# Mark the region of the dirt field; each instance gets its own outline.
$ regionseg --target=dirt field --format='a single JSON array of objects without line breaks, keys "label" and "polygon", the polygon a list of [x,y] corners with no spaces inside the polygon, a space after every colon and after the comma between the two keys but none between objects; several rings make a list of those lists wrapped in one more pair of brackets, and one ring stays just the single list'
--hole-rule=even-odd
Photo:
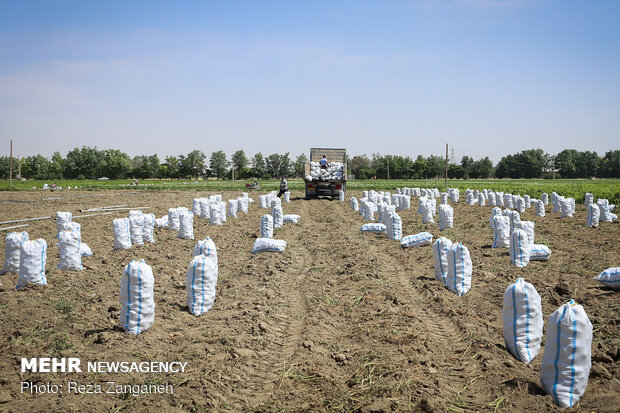
[{"label": "dirt field", "polygon": [[[505,288],[520,276],[534,284],[542,299],[545,323],[556,308],[571,298],[583,305],[593,325],[592,368],[587,391],[573,411],[617,412],[620,401],[620,295],[592,280],[604,268],[620,265],[620,224],[603,223],[599,229],[586,229],[584,207],[579,205],[575,219],[559,219],[556,213],[540,219],[529,209],[521,218],[536,221],[536,241],[547,243],[553,252],[550,262],[531,262],[524,270],[510,266],[507,250],[490,248],[493,233],[488,227],[489,207],[467,207],[463,201],[455,208],[455,227],[441,234],[470,248],[474,270],[471,291],[459,298],[434,279],[431,247],[403,250],[396,241],[358,231],[363,219],[346,202],[296,199],[302,193],[294,193],[291,204],[284,204],[284,212],[302,215],[299,223],[276,229],[275,237],[289,242],[284,253],[249,254],[264,210],[251,203],[249,213],[216,228],[197,218],[193,226],[196,240],[211,236],[218,247],[219,277],[214,309],[199,317],[191,316],[186,307],[185,276],[196,241],[176,239],[176,232],[156,229],[154,244],[125,251],[113,251],[112,219],[126,213],[81,219],[83,241],[89,244],[95,256],[83,258],[84,271],[59,272],[55,221],[33,221],[28,229],[31,239],[44,237],[50,246],[47,265],[48,285],[15,290],[16,274],[0,276],[0,412],[79,411],[337,411],[387,412],[392,411],[560,411],[542,390],[539,379],[543,348],[530,366],[518,362],[504,349],[501,312]],[[86,193],[84,197],[42,201],[50,192],[0,193],[0,221],[48,215],[98,206],[128,204],[147,207],[160,218],[169,207],[188,206],[199,193],[188,192]],[[155,275],[155,325],[138,337],[122,332],[119,321],[119,282],[124,266],[132,259],[145,259]],[[21,357],[79,357],[84,365],[88,361],[187,361],[189,370],[182,374],[20,373]],[[20,393],[21,381],[65,385],[69,380],[84,384],[114,381],[120,384],[171,383],[175,394],[47,394]],[[426,230],[439,237],[437,224],[424,226],[415,211],[417,199],[410,210],[401,212],[404,236]],[[73,197],[79,192],[52,194]],[[239,195],[225,192],[224,199]]]}]

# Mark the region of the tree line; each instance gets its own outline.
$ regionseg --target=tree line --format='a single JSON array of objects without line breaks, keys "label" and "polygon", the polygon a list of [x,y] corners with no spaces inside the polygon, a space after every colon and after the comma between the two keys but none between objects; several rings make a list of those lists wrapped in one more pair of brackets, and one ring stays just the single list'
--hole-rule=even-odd
[{"label": "tree line", "polygon": [[[157,154],[131,157],[122,151],[113,149],[100,150],[95,147],[85,146],[71,150],[64,158],[58,151],[48,158],[39,154],[19,159],[13,158],[14,177],[20,172],[24,179],[94,179],[102,177],[113,179],[133,178],[140,179],[182,179],[215,177],[219,179],[274,179],[283,176],[298,178],[303,177],[305,163],[309,160],[303,153],[292,159],[289,153],[264,155],[259,152],[248,158],[243,150],[235,151],[229,159],[223,150],[212,152],[209,158],[200,150],[195,150],[185,155],[167,156],[161,161]],[[496,165],[487,157],[475,160],[469,156],[463,156],[460,162],[450,162],[448,166],[448,177],[459,179],[511,178],[586,178],[599,177],[620,178],[620,150],[607,151],[601,158],[596,152],[567,149],[553,156],[540,149],[531,149],[502,157]],[[348,157],[348,172],[358,179],[429,179],[443,177],[445,172],[445,158],[433,155],[426,157],[419,155],[415,160],[407,156],[393,155],[383,155],[376,153],[369,158],[366,154]],[[0,176],[6,180],[9,176],[9,156],[0,157]]]}]

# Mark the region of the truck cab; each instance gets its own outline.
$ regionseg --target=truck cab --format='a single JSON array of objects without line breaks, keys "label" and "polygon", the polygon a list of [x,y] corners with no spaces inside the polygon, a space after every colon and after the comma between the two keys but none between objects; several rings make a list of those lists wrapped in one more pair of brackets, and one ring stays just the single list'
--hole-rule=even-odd
[{"label": "truck cab", "polygon": [[[331,197],[333,199],[339,197],[341,191],[346,191],[346,180],[347,172],[346,153],[346,149],[324,148],[311,148],[309,162],[305,164],[304,176],[306,199],[317,198],[321,196]],[[330,166],[326,171],[319,167],[319,162],[325,156]]]}]

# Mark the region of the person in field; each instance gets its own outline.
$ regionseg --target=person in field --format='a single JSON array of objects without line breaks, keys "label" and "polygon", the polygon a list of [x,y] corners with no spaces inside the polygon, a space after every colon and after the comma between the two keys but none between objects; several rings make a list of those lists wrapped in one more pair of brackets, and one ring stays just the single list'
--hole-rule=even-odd
[{"label": "person in field", "polygon": [[319,163],[320,163],[321,170],[322,169],[327,169],[329,166],[329,164],[326,158],[326,155],[323,155],[323,156]]},{"label": "person in field", "polygon": [[283,194],[288,191],[287,181],[284,176],[281,177],[280,186],[280,190],[277,196],[280,198],[282,194]]}]

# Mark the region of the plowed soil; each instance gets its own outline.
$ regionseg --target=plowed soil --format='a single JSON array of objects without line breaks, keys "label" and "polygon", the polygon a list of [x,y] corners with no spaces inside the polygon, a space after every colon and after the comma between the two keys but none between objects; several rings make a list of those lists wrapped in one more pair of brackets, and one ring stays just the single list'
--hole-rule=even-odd
[{"label": "plowed soil", "polygon": [[[561,219],[555,213],[539,219],[529,209],[521,218],[536,221],[536,242],[548,244],[553,252],[549,262],[532,262],[524,269],[511,267],[506,249],[491,249],[492,232],[488,227],[489,207],[455,206],[455,228],[440,233],[436,224],[422,225],[415,200],[410,211],[402,211],[404,236],[424,231],[464,243],[470,250],[473,263],[472,289],[460,298],[435,281],[431,246],[405,250],[386,236],[360,233],[362,218],[345,202],[301,199],[302,193],[294,193],[292,202],[283,204],[284,212],[302,216],[298,224],[286,224],[274,234],[289,244],[283,253],[250,254],[264,210],[251,203],[249,212],[218,227],[196,218],[193,228],[196,240],[211,236],[217,245],[219,262],[217,294],[213,309],[197,318],[187,312],[185,279],[195,241],[177,239],[175,231],[156,229],[156,243],[123,251],[113,250],[112,219],[128,213],[82,218],[82,240],[91,247],[95,255],[83,259],[84,271],[57,271],[56,223],[52,220],[32,221],[27,229],[31,239],[45,238],[50,246],[47,265],[48,285],[15,290],[17,275],[0,276],[0,412],[95,411],[352,411],[373,412],[404,411],[560,411],[538,383],[543,349],[529,366],[517,361],[505,349],[502,333],[503,292],[519,276],[534,284],[542,299],[545,322],[556,308],[571,298],[583,305],[593,325],[592,368],[587,390],[574,411],[616,412],[620,403],[620,294],[600,285],[592,278],[607,267],[620,266],[620,224],[603,223],[598,229],[585,228],[585,209],[580,204],[574,219]],[[54,215],[56,211],[72,211],[100,206],[129,204],[162,217],[170,207],[190,206],[196,192],[144,192],[133,193],[91,192],[38,192],[0,193],[0,221]],[[124,267],[133,259],[144,259],[153,269],[155,280],[155,324],[147,331],[136,337],[120,329],[119,281]],[[180,374],[104,373],[21,373],[21,357],[80,357],[83,366],[89,361],[187,361],[189,370]],[[65,391],[68,380],[87,385],[114,381],[120,384],[165,383],[173,384],[174,394],[70,394]],[[60,394],[33,394],[19,391],[22,381],[66,386]],[[223,193],[224,200],[240,194]],[[66,198],[44,200],[48,196]]]}]

